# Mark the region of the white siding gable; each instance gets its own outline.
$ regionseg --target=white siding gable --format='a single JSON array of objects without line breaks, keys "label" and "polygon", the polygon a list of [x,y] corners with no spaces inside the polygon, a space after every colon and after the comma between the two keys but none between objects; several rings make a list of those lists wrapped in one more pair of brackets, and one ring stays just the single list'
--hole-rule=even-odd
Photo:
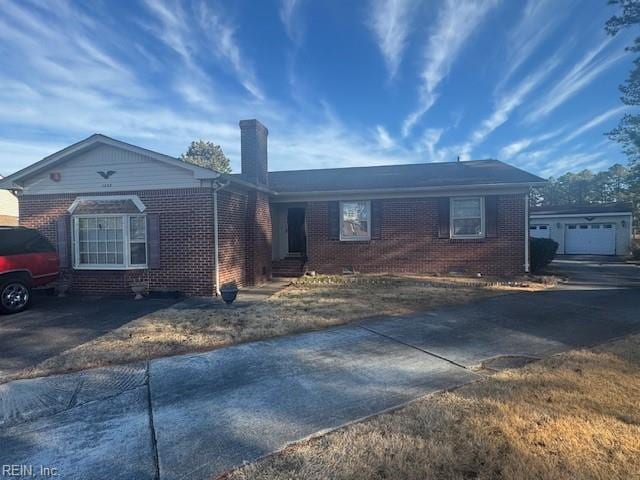
[{"label": "white siding gable", "polygon": [[18,217],[18,201],[16,197],[10,192],[6,190],[0,190],[0,216],[7,216]]},{"label": "white siding gable", "polygon": [[[27,179],[24,184],[24,194],[72,193],[91,192],[127,191],[173,188],[186,188],[202,186],[200,180],[195,178],[193,172],[183,168],[158,161],[148,156],[111,145],[99,144],[93,148],[77,154],[61,163],[48,168]],[[96,172],[110,172],[115,172],[106,179]],[[59,176],[59,181],[52,180],[51,175]]]}]

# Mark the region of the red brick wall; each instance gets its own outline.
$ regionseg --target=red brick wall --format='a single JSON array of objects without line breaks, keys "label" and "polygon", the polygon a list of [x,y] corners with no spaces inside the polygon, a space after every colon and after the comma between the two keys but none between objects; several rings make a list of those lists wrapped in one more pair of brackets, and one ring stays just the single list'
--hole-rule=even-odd
[{"label": "red brick wall", "polygon": [[[215,273],[213,219],[213,194],[210,188],[194,188],[131,192],[88,193],[79,195],[138,195],[146,207],[146,213],[160,213],[160,242],[161,256],[159,269],[122,271],[116,270],[72,270],[72,292],[80,294],[129,294],[132,281],[140,279],[148,283],[150,290],[175,290],[190,295],[215,295]],[[238,190],[226,189],[218,192],[219,232],[219,259],[221,284],[234,281],[240,286],[261,283],[271,277],[271,220],[267,195],[259,192],[248,193]],[[41,231],[52,243],[56,244],[56,220],[65,213],[78,194],[59,195],[24,195],[19,198],[21,224]]]},{"label": "red brick wall", "polygon": [[438,239],[438,198],[388,199],[382,200],[382,239],[365,242],[342,242],[328,239],[327,202],[310,202],[307,207],[308,262],[307,269],[325,273],[341,273],[344,267],[352,267],[363,273],[393,272],[398,273],[446,273],[452,271],[460,271],[472,274],[479,272],[486,275],[514,275],[524,273],[525,195],[501,195],[498,199],[498,237],[474,240]]},{"label": "red brick wall", "polygon": [[220,279],[221,285],[235,280],[239,286],[247,285],[246,270],[247,266],[246,255],[246,227],[247,195],[241,192],[226,189],[218,192],[219,245],[219,257]]},{"label": "red brick wall", "polygon": [[[148,282],[150,290],[177,290],[190,295],[209,295],[214,294],[213,229],[212,191],[207,188],[193,188],[130,192],[117,192],[82,194],[87,195],[137,194],[147,208],[146,213],[160,213],[160,270],[101,271],[73,270],[72,275],[72,292],[83,294],[131,294],[130,284],[135,278]],[[45,195],[23,195],[19,198],[20,218],[21,225],[38,229],[56,245],[56,219],[64,214],[77,195],[73,194]]]},{"label": "red brick wall", "polygon": [[246,221],[246,229],[247,247],[246,251],[247,259],[247,283],[252,284],[258,284],[263,283],[271,278],[272,244],[272,227],[268,196],[262,192],[254,191],[248,192],[248,201]]},{"label": "red brick wall", "polygon": [[229,189],[218,192],[219,216],[219,252],[220,280],[221,284],[234,281],[240,286],[259,284],[269,280],[271,276],[271,241],[272,235],[268,196],[260,192],[242,192]]}]

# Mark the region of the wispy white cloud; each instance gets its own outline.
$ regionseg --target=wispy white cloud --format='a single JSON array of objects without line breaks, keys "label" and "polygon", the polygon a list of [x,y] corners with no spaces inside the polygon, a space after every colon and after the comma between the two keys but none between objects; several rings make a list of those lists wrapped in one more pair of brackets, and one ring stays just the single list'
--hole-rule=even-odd
[{"label": "wispy white cloud", "polygon": [[531,150],[519,153],[509,161],[516,166],[529,170],[540,171],[542,164],[547,162],[549,158],[553,153],[553,149],[545,148],[541,148],[536,150]]},{"label": "wispy white cloud", "polygon": [[[500,149],[498,158],[502,160],[509,160],[517,156],[517,160],[523,160],[523,153],[532,146],[545,142],[561,135],[566,129],[566,127],[562,127],[557,129],[533,136],[519,139],[506,145]],[[537,150],[535,152],[526,152],[526,158],[529,159],[533,158],[540,159],[543,152],[549,152],[549,149],[544,149],[542,150]]]},{"label": "wispy white cloud", "polygon": [[260,100],[264,100],[264,95],[257,83],[255,75],[251,67],[246,55],[242,55],[236,39],[235,28],[226,21],[224,15],[220,12],[215,12],[204,2],[200,4],[199,17],[203,31],[213,52],[218,58],[227,62],[243,87],[256,98]]},{"label": "wispy white cloud", "polygon": [[[235,27],[227,20],[228,16],[219,9],[203,2],[191,7],[178,0],[145,0],[145,4],[158,23],[152,29],[156,36],[179,55],[190,72],[194,73],[201,84],[206,84],[207,75],[199,64],[207,60],[201,56],[201,52],[211,53],[222,65],[233,73],[240,84],[258,100],[264,100],[264,95],[256,80],[256,76],[247,57],[242,55],[236,36]],[[202,88],[204,94],[208,95],[207,88]]]},{"label": "wispy white cloud", "polygon": [[[77,11],[49,12],[23,7],[16,3],[9,3],[0,16],[0,39],[7,54],[0,59],[0,123],[3,127],[0,149],[1,173],[8,174],[94,132],[99,132],[175,156],[183,152],[190,141],[201,137],[220,144],[231,160],[234,170],[239,170],[239,118],[259,117],[274,133],[270,139],[270,166],[275,169],[402,163],[415,162],[415,154],[393,147],[381,150],[377,129],[355,128],[341,122],[338,115],[327,102],[315,101],[305,105],[304,115],[290,106],[268,99],[256,103],[254,95],[239,96],[224,89],[199,64],[200,59],[192,49],[191,39],[175,32],[169,34],[173,47],[163,40],[153,45],[154,56],[160,48],[156,76],[169,84],[169,88],[159,85],[156,78],[148,78],[149,71],[138,68],[148,57],[138,49],[128,47],[134,43],[122,32],[116,32],[102,22],[92,25],[70,20],[69,15],[79,15]],[[170,9],[158,15],[169,15],[166,26],[179,25],[188,12]],[[166,59],[170,51],[175,51],[180,63],[174,58]],[[141,40],[157,39],[158,31]],[[31,132],[36,132],[46,140],[38,141]],[[3,68],[11,64],[20,65],[20,69]],[[394,142],[389,134],[383,141]],[[193,62],[194,70],[189,69],[188,62]],[[106,48],[123,45],[123,49]]]},{"label": "wispy white cloud", "polygon": [[611,42],[611,38],[606,38],[594,48],[588,51],[556,84],[550,91],[539,100],[537,104],[526,117],[526,121],[530,123],[538,121],[552,112],[591,83],[604,72],[625,56],[625,52],[621,50],[615,53],[601,54]]},{"label": "wispy white cloud", "polygon": [[427,154],[425,160],[435,162],[448,160],[447,156],[451,155],[447,149],[438,149],[437,146],[445,130],[441,128],[430,128],[425,130],[420,141],[420,150]]},{"label": "wispy white cloud", "polygon": [[542,169],[541,173],[544,177],[555,176],[571,171],[576,171],[588,168],[593,171],[597,171],[610,162],[608,158],[602,158],[606,155],[602,152],[596,152],[594,153],[579,153],[561,156],[548,163],[547,166]]},{"label": "wispy white cloud", "polygon": [[300,8],[302,0],[281,0],[280,2],[279,15],[281,20],[290,39],[297,45],[298,47],[302,39],[302,29],[301,24],[298,18]]},{"label": "wispy white cloud", "polygon": [[441,82],[449,73],[451,68],[467,41],[484,19],[489,11],[497,5],[498,1],[494,0],[473,1],[469,0],[446,0],[442,6],[436,20],[435,26],[429,36],[423,53],[424,61],[421,76],[418,107],[404,119],[402,131],[406,137],[421,118],[433,105],[437,99],[437,89]]},{"label": "wispy white cloud", "polygon": [[378,145],[383,149],[389,149],[395,146],[395,141],[391,137],[387,130],[381,125],[376,125],[376,132],[378,141]]},{"label": "wispy white cloud", "polygon": [[616,107],[608,110],[599,115],[596,116],[586,123],[572,132],[572,133],[563,138],[563,143],[568,142],[576,138],[586,132],[602,124],[608,120],[620,114],[629,107],[623,105],[623,106]]},{"label": "wispy white cloud", "polygon": [[32,140],[25,142],[8,139],[0,138],[0,157],[1,159],[0,176],[5,176],[31,163],[67,146],[62,142],[47,141],[45,142],[39,142]]},{"label": "wispy white cloud", "polygon": [[549,37],[558,27],[564,17],[571,11],[574,0],[527,0],[518,23],[507,33],[506,54],[506,69],[502,74],[498,85],[505,85],[511,77]]},{"label": "wispy white cloud", "polygon": [[525,138],[511,143],[500,149],[499,159],[507,160],[526,149],[533,143],[533,140],[529,138]]},{"label": "wispy white cloud", "polygon": [[[628,106],[618,106],[610,109],[592,118],[576,128],[565,127],[535,136],[517,140],[501,148],[500,153],[500,159],[511,160],[516,164],[524,168],[540,169],[543,163],[552,162],[556,165],[558,157],[567,160],[574,159],[584,159],[591,160],[596,157],[585,156],[584,150],[588,148],[589,154],[595,154],[601,156],[603,148],[610,148],[613,144],[609,139],[604,138],[594,144],[586,145],[582,142],[566,148],[566,144],[623,112]],[[541,144],[552,139],[556,140],[542,147],[535,150],[528,150],[532,146]],[[597,168],[597,163],[582,168]],[[558,168],[559,172],[567,163],[565,162]],[[571,131],[568,135],[561,136],[565,131]],[[567,152],[577,152],[571,155]]]},{"label": "wispy white cloud", "polygon": [[379,48],[384,58],[390,79],[395,77],[401,64],[408,37],[412,28],[412,14],[417,4],[416,0],[372,0],[368,23],[376,39]]},{"label": "wispy white cloud", "polygon": [[533,90],[538,87],[559,64],[560,60],[558,56],[554,56],[540,69],[529,75],[512,90],[508,93],[499,95],[495,102],[494,108],[490,116],[486,118],[476,130],[472,133],[470,138],[462,149],[463,153],[469,154],[473,148],[480,144],[495,130],[506,122],[514,110],[523,104],[526,99]]}]

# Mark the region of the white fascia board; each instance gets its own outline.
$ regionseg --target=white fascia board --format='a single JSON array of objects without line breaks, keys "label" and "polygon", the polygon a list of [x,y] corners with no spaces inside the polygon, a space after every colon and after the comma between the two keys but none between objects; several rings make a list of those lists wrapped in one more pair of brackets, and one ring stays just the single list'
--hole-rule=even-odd
[{"label": "white fascia board", "polygon": [[358,200],[393,198],[408,198],[454,196],[482,196],[494,194],[526,194],[529,190],[529,184],[487,184],[483,185],[455,186],[407,188],[356,190],[349,190],[322,192],[278,193],[270,199],[272,203],[283,203],[313,201]]},{"label": "white fascia board", "polygon": [[75,199],[67,210],[72,214],[80,203],[84,201],[110,201],[131,200],[135,205],[138,209],[141,214],[146,208],[146,207],[137,195],[104,195],[100,196],[79,196],[75,198]]},{"label": "white fascia board", "polygon": [[628,216],[632,215],[632,212],[613,212],[611,213],[594,213],[572,214],[530,214],[530,218],[535,219],[566,218],[578,218],[595,217],[618,216]]}]

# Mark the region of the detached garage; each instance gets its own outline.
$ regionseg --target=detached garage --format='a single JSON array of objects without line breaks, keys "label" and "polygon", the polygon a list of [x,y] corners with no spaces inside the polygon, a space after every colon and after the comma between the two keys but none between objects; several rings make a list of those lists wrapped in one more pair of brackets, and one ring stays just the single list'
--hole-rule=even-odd
[{"label": "detached garage", "polygon": [[558,254],[597,255],[613,255],[624,256],[629,254],[632,229],[632,206],[628,203],[599,204],[535,207],[530,210],[530,224],[529,231],[531,237],[550,238],[559,243]]}]

